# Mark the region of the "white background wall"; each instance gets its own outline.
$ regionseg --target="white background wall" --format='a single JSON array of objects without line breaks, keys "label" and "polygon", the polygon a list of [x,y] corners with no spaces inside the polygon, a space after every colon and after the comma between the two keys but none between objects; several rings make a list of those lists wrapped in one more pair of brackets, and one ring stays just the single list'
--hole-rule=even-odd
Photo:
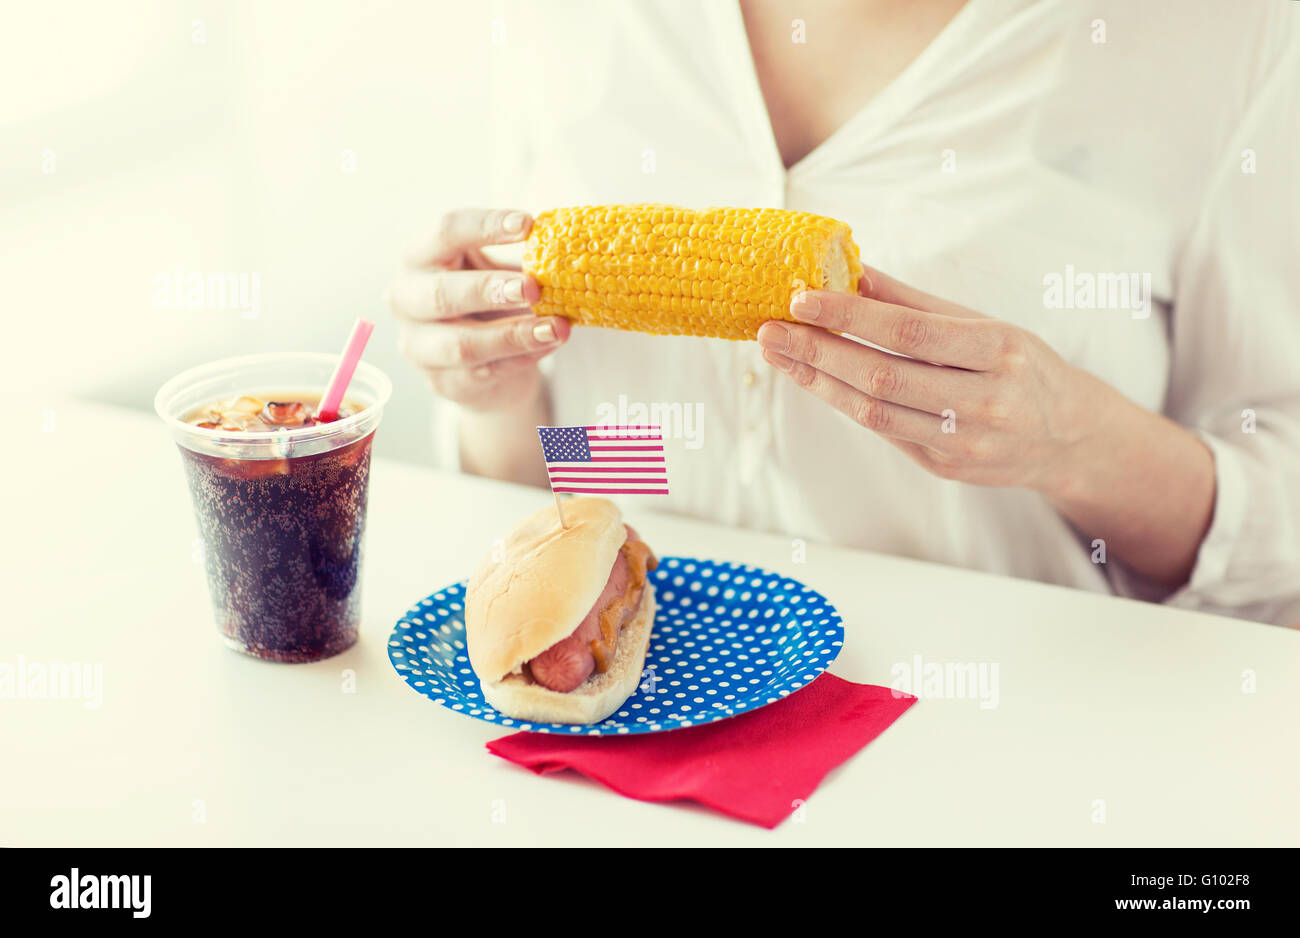
[{"label": "white background wall", "polygon": [[[395,395],[376,445],[382,454],[419,461],[430,458],[429,393],[422,377],[396,354],[393,321],[380,302],[403,245],[448,206],[490,203],[491,123],[485,74],[495,10],[491,3],[207,0],[122,0],[112,3],[42,1],[7,5],[0,45],[0,292],[8,305],[0,338],[4,383],[54,396],[69,393],[146,409],[162,381],[194,363],[234,354],[292,349],[338,352],[356,315],[367,315],[379,323],[366,357],[394,378]],[[237,310],[156,308],[155,277],[179,268],[186,272],[257,272],[261,282],[260,314],[246,319]],[[355,153],[355,172],[343,171],[345,150]]]}]

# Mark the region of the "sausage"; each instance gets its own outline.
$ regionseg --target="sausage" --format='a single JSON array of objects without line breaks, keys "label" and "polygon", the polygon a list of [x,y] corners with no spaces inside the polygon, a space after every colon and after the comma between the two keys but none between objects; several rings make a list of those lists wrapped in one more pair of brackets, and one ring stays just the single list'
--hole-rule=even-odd
[{"label": "sausage", "polygon": [[[628,543],[640,540],[635,531],[627,525],[628,538],[616,557],[609,579],[591,609],[572,634],[544,651],[528,662],[527,671],[537,683],[554,691],[569,692],[585,682],[598,667],[591,645],[601,639],[601,615],[614,604],[624,604],[620,615],[615,617],[619,627],[631,618],[639,604],[643,592],[642,583],[632,584],[633,570],[628,555]],[[649,569],[654,569],[655,561],[651,553],[646,562]],[[635,590],[629,590],[629,585],[635,585]]]},{"label": "sausage", "polygon": [[569,692],[581,684],[594,672],[596,662],[590,646],[592,641],[600,638],[600,614],[610,603],[615,602],[625,593],[630,576],[630,571],[625,552],[620,549],[606,585],[596,602],[572,634],[544,651],[529,662],[529,668],[534,680],[551,690]]}]

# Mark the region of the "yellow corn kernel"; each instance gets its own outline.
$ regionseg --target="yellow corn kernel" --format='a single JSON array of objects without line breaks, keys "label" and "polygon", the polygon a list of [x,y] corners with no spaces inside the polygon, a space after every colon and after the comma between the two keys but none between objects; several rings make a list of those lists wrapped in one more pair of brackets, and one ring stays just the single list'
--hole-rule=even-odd
[{"label": "yellow corn kernel", "polygon": [[753,340],[761,323],[773,319],[792,320],[788,306],[794,294],[809,288],[854,294],[863,268],[848,224],[823,216],[780,209],[712,208],[695,211],[658,203],[553,208],[536,215],[525,250],[523,266],[541,285],[541,297],[533,307],[538,315],[561,315],[577,324],[644,332]]}]

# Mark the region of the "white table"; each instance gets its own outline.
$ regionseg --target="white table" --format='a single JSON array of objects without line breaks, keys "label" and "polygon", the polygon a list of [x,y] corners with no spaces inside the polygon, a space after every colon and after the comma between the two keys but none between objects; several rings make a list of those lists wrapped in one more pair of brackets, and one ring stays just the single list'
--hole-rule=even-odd
[{"label": "white table", "polygon": [[[380,460],[374,466],[365,564],[363,638],[349,653],[312,665],[272,665],[224,649],[211,622],[204,576],[192,557],[195,529],[179,457],[162,426],[149,414],[65,402],[24,410],[3,457],[5,610],[0,625],[0,661],[102,663],[103,704],[90,710],[79,700],[0,699],[0,845],[487,845],[500,844],[1223,845],[1300,843],[1295,797],[1300,761],[1300,633],[867,553],[809,544],[806,564],[792,563],[790,541],[652,514],[631,519],[657,551],[746,561],[799,578],[836,602],[846,622],[846,645],[831,671],[853,681],[890,684],[898,662],[987,662],[999,665],[999,706],[985,710],[973,699],[923,699],[866,749],[830,775],[795,821],[770,832],[694,807],[627,800],[572,773],[541,778],[489,754],[483,744],[503,730],[438,707],[406,687],[387,661],[386,642],[393,623],[413,601],[464,575],[512,521],[544,504],[548,494]],[[40,407],[55,410],[53,432],[43,432]],[[355,672],[355,693],[343,693],[345,671]],[[1255,674],[1255,693],[1242,692],[1247,669]]]}]

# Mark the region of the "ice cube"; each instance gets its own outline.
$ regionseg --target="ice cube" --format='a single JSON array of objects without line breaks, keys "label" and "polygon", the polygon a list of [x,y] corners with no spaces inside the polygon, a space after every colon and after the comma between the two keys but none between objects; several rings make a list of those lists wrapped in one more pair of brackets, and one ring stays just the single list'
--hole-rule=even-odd
[{"label": "ice cube", "polygon": [[286,459],[270,459],[268,460],[244,460],[242,468],[244,478],[251,480],[267,479],[278,476],[287,476],[290,472],[290,461]]},{"label": "ice cube", "polygon": [[219,460],[221,472],[228,477],[246,481],[257,481],[279,476],[284,476],[290,473],[290,461],[286,459],[273,459],[269,460],[223,458]]},{"label": "ice cube", "polygon": [[224,408],[227,412],[233,412],[249,416],[257,416],[263,409],[266,404],[265,402],[250,396],[245,395],[239,397],[232,402],[228,407]]},{"label": "ice cube", "polygon": [[287,427],[296,427],[310,425],[315,422],[306,405],[300,402],[267,402],[265,406],[260,413],[261,420],[270,426]]}]

